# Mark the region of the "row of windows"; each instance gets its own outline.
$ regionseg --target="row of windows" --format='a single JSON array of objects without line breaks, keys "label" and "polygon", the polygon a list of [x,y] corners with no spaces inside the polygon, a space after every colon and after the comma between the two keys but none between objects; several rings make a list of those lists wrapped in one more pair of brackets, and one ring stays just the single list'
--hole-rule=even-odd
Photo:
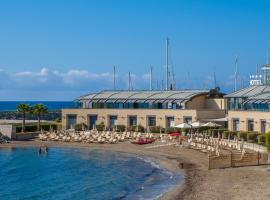
[{"label": "row of windows", "polygon": [[245,99],[243,98],[230,98],[228,101],[228,109],[231,110],[248,110],[265,111],[269,111],[270,107],[268,103],[244,103]]},{"label": "row of windows", "polygon": [[[67,118],[67,128],[74,128],[77,122],[77,116],[75,115],[68,115]],[[127,126],[134,126],[138,125],[138,120],[136,115],[132,115],[134,116],[128,116]],[[98,119],[98,116],[96,115],[90,115],[88,118],[89,128],[92,129],[96,123]],[[112,115],[108,117],[109,126],[113,126],[118,124],[118,116],[116,115]],[[156,126],[156,116],[148,116],[147,118],[147,122],[148,126]],[[175,120],[173,116],[169,116],[171,117],[166,117],[166,127],[169,127],[174,126],[174,120]],[[184,122],[187,123],[191,123],[192,121],[192,117],[184,117]]]},{"label": "row of windows", "polygon": [[[255,131],[254,124],[254,120],[252,119],[248,119],[246,125],[246,131]],[[240,131],[240,120],[238,119],[233,119],[232,122],[232,130],[235,131]],[[262,133],[265,133],[266,131],[266,120],[262,119],[261,121],[260,119],[260,130],[258,130]]]},{"label": "row of windows", "polygon": [[132,103],[120,103],[122,102],[116,103],[112,103],[108,102],[104,103],[92,102],[93,103],[89,103],[89,105],[86,105],[82,103],[78,103],[77,106],[79,108],[88,108],[109,109],[183,109],[185,108],[185,104],[179,102],[177,103],[136,103],[138,102]]}]

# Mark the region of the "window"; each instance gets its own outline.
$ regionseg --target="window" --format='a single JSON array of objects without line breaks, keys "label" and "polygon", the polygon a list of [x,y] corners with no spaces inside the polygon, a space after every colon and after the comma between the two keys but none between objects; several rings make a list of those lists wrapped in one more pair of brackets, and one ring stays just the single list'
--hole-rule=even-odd
[{"label": "window", "polygon": [[247,131],[254,131],[254,123],[253,119],[248,119],[247,122]]},{"label": "window", "polygon": [[234,119],[232,120],[232,124],[233,128],[232,126],[233,131],[239,131],[240,129],[239,124],[240,126],[240,122],[239,119]]},{"label": "window", "polygon": [[75,115],[67,115],[67,128],[70,129],[74,129],[77,122],[77,116]]},{"label": "window", "polygon": [[98,117],[97,115],[90,115],[88,116],[89,124],[89,128],[90,130],[93,129],[96,124]]},{"label": "window", "polygon": [[149,116],[148,119],[148,126],[156,126],[156,117],[154,116]]},{"label": "window", "polygon": [[266,131],[266,120],[262,120],[260,121],[261,133],[265,133]]},{"label": "window", "polygon": [[183,119],[184,123],[191,124],[192,122],[192,117],[191,116],[188,116],[184,117],[184,121]]},{"label": "window", "polygon": [[166,127],[170,127],[174,126],[174,117],[166,117]]},{"label": "window", "polygon": [[137,124],[137,116],[129,116],[129,125],[132,126],[136,126]]},{"label": "window", "polygon": [[109,116],[109,122],[110,128],[113,128],[116,124],[117,126],[117,116]]}]

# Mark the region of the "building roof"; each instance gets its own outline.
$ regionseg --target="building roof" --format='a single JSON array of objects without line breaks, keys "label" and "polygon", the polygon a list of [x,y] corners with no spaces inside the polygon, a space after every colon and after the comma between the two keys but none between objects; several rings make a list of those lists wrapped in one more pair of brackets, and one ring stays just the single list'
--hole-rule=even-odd
[{"label": "building roof", "polygon": [[123,90],[119,91],[105,91],[107,90],[96,93],[93,93],[82,96],[77,99],[78,101],[89,100],[87,101],[100,102],[163,102],[168,100],[173,101],[185,101],[190,100],[194,97],[196,96],[209,94],[210,90],[175,90],[163,91],[165,90],[160,91],[152,90],[154,91],[148,90],[141,90],[127,91]]},{"label": "building roof", "polygon": [[265,94],[269,92],[270,92],[270,86],[266,85],[262,85],[264,86],[251,86],[237,91],[227,95],[225,95],[225,98],[255,98],[259,95]]}]

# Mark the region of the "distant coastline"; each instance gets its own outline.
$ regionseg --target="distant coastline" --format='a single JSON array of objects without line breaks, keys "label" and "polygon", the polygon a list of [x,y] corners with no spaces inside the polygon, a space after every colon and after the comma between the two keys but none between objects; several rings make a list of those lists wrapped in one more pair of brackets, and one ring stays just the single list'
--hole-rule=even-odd
[{"label": "distant coastline", "polygon": [[[44,120],[53,121],[56,119],[61,119],[61,109],[68,108],[75,108],[77,104],[72,101],[0,101],[0,120],[22,120],[22,114],[17,112],[17,105],[24,103],[31,105],[40,104],[44,104],[48,109],[48,113],[42,116],[43,121]],[[27,114],[26,118],[29,120],[36,120],[37,116],[33,114]]]},{"label": "distant coastline", "polygon": [[30,105],[39,104],[44,104],[48,109],[48,110],[52,111],[56,111],[60,110],[64,108],[75,108],[76,106],[76,104],[72,101],[0,101],[0,112],[7,111],[16,111],[17,109],[17,105],[21,103],[25,103]]}]

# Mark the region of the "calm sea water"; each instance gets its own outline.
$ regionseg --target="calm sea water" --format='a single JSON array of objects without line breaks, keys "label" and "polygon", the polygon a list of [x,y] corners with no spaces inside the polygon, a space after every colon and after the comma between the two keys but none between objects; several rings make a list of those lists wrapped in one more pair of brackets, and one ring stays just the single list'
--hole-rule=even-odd
[{"label": "calm sea water", "polygon": [[76,148],[51,148],[47,157],[43,152],[43,155],[39,156],[36,148],[14,148],[10,149],[0,149],[0,199],[11,200],[15,199],[34,200],[82,200],[86,199],[93,200],[120,199],[154,199],[161,195],[183,179],[180,175],[172,173],[161,168],[150,160],[137,157],[133,155],[99,150],[92,150]]},{"label": "calm sea water", "polygon": [[30,105],[38,104],[40,103],[46,105],[49,110],[60,110],[63,108],[75,108],[76,106],[76,104],[74,102],[70,101],[0,101],[0,111],[14,111],[17,109],[17,105],[21,103],[26,103]]}]

